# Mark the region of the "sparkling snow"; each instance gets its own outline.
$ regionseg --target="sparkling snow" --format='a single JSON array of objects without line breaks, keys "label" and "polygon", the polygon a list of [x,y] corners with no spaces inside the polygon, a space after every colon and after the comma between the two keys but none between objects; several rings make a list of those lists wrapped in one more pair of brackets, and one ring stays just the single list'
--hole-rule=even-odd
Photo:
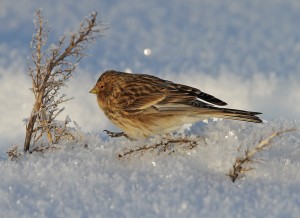
[{"label": "sparkling snow", "polygon": [[[141,1],[137,0],[109,1],[87,0],[34,2],[30,0],[16,1],[2,0],[0,11],[1,22],[0,27],[0,114],[0,217],[300,217],[300,135],[299,131],[300,105],[300,2],[296,0],[267,0],[237,1],[233,0]],[[195,150],[178,150],[170,155],[147,152],[144,156],[133,155],[128,159],[121,160],[116,156],[125,148],[131,148],[160,140],[156,137],[146,142],[132,142],[122,138],[110,139],[103,133],[102,129],[117,130],[99,110],[94,96],[88,93],[101,73],[108,69],[122,70],[128,72],[153,74],[167,79],[197,87],[227,102],[229,107],[263,112],[262,119],[267,120],[265,124],[252,124],[225,120],[209,121],[186,127],[182,132],[193,138],[199,135],[203,139]],[[62,34],[74,30],[83,17],[98,9],[99,15],[110,27],[105,36],[100,38],[87,51],[89,56],[82,60],[74,76],[63,91],[74,99],[66,104],[64,116],[68,115],[80,125],[84,139],[78,143],[66,143],[58,145],[59,149],[42,155],[37,153],[24,156],[18,163],[7,160],[6,151],[13,144],[22,145],[25,130],[24,121],[29,114],[33,103],[33,97],[29,89],[31,81],[26,73],[30,57],[30,42],[34,29],[33,25],[34,11],[42,7],[51,29],[49,46]],[[255,168],[233,184],[227,175],[237,157],[243,155],[245,150],[276,131],[297,127],[297,131],[287,133],[275,138],[270,148],[259,153],[249,167]]]}]

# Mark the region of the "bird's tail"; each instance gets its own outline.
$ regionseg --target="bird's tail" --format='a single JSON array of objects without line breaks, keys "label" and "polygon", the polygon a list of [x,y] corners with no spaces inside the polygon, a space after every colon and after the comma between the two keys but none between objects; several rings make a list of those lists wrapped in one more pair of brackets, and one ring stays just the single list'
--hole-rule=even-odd
[{"label": "bird's tail", "polygon": [[259,112],[255,112],[233,109],[225,108],[221,108],[208,105],[201,105],[201,107],[189,106],[181,106],[183,105],[177,106],[172,105],[166,107],[166,106],[155,109],[155,113],[159,112],[160,115],[171,115],[169,114],[176,115],[181,115],[189,118],[193,117],[197,119],[194,119],[195,122],[206,119],[211,118],[221,118],[233,120],[238,120],[242,121],[258,123],[262,123],[263,122],[257,115],[262,114]]},{"label": "bird's tail", "polygon": [[233,120],[237,120],[251,122],[258,123],[262,123],[262,121],[257,115],[262,114],[259,112],[255,112],[239,110],[235,109],[221,108],[214,108],[209,111],[207,111],[211,116],[211,117],[228,119]]}]

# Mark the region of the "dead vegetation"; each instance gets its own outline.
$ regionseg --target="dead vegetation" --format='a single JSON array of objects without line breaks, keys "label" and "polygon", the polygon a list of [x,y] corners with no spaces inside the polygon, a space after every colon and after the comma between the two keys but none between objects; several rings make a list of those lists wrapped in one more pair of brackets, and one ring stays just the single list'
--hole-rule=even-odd
[{"label": "dead vegetation", "polygon": [[6,152],[9,158],[9,160],[14,161],[18,161],[20,158],[22,154],[21,153],[18,148],[18,145],[14,145]]},{"label": "dead vegetation", "polygon": [[159,141],[160,142],[154,143],[150,143],[134,148],[125,148],[120,152],[117,155],[118,158],[122,160],[127,159],[128,161],[132,157],[141,157],[145,155],[147,153],[158,154],[156,155],[163,154],[170,155],[170,154],[181,151],[188,151],[192,150],[198,146],[200,142],[204,142],[204,138],[198,137],[191,139],[186,136],[180,136],[182,137],[174,138],[164,138]]},{"label": "dead vegetation", "polygon": [[[148,154],[151,154],[155,156],[163,154],[168,155],[182,151],[187,152],[196,149],[200,145],[205,145],[205,139],[199,136],[193,139],[192,139],[187,136],[176,137],[167,138],[162,138],[159,142],[155,143],[150,142],[141,146],[130,148],[123,148],[121,152],[117,153],[117,158],[121,160],[130,160],[143,157]],[[254,156],[272,146],[271,142],[274,138],[282,136],[282,134],[297,130],[294,128],[290,128],[292,129],[288,129],[274,132],[270,135],[260,140],[258,144],[257,144],[251,148],[248,148],[244,151],[242,156],[237,157],[230,171],[226,175],[230,177],[231,181],[234,182],[243,175],[252,170],[256,168],[249,166],[250,164],[258,161]],[[112,134],[112,132],[107,131],[110,137],[116,137],[125,136],[122,134]],[[240,147],[236,149],[240,150]]]},{"label": "dead vegetation", "polygon": [[229,176],[232,181],[233,182],[234,182],[242,175],[254,169],[253,167],[249,167],[249,164],[255,162],[254,156],[259,152],[261,152],[266,149],[272,145],[271,143],[274,138],[277,137],[281,136],[282,134],[297,130],[294,128],[290,129],[275,132],[263,139],[256,145],[251,149],[249,147],[248,149],[244,151],[244,156],[240,157],[237,157],[234,163],[232,168],[227,175]]},{"label": "dead vegetation", "polygon": [[96,21],[97,13],[93,13],[83,21],[75,32],[62,36],[58,41],[57,45],[52,44],[47,48],[45,48],[47,44],[49,29],[41,11],[39,9],[36,13],[37,20],[35,22],[35,33],[32,40],[32,60],[33,64],[29,69],[29,75],[32,81],[32,86],[31,91],[33,92],[35,101],[30,115],[26,122],[26,134],[24,142],[24,151],[34,151],[35,144],[45,139],[46,143],[46,147],[56,144],[65,139],[69,140],[74,138],[68,127],[70,120],[68,117],[61,121],[56,120],[58,116],[65,108],[60,106],[71,99],[60,93],[61,89],[75,72],[76,66],[85,55],[85,50],[89,44],[95,41],[106,29],[104,25]]}]

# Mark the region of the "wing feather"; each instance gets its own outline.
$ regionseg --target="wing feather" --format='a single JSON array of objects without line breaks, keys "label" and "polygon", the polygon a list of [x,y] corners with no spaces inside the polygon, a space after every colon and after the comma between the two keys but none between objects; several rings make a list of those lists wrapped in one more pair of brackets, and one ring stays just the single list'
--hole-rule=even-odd
[{"label": "wing feather", "polygon": [[183,107],[183,108],[190,107],[204,107],[216,105],[223,106],[227,104],[221,100],[216,98],[213,96],[203,92],[198,89],[188,86],[174,83],[170,81],[161,79],[157,77],[148,75],[140,74],[136,74],[132,77],[130,77],[130,81],[126,81],[124,87],[122,87],[122,91],[117,90],[118,96],[115,96],[115,104],[124,110],[129,110],[133,111],[138,110],[143,110],[151,107],[162,108],[167,106],[168,108],[172,107],[176,108]]}]

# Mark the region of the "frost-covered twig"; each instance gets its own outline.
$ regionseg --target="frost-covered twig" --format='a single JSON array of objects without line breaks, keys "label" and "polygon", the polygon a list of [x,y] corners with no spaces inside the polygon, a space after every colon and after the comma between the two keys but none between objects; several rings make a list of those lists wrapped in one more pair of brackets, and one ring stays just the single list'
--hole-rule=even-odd
[{"label": "frost-covered twig", "polygon": [[19,160],[19,159],[21,156],[21,154],[19,150],[18,151],[18,147],[19,146],[15,145],[11,147],[10,150],[7,151],[7,154],[9,158],[11,161],[15,161]]},{"label": "frost-covered twig", "polygon": [[244,157],[237,157],[232,168],[228,174],[227,174],[234,183],[238,177],[242,174],[244,174],[249,171],[255,168],[250,167],[245,167],[246,164],[254,161],[253,157],[259,152],[262,151],[268,147],[270,147],[272,139],[281,135],[288,132],[294,131],[297,130],[294,128],[275,132],[266,138],[262,140],[252,149],[251,150],[247,149],[245,153]]},{"label": "frost-covered twig", "polygon": [[85,55],[84,51],[89,43],[94,42],[96,38],[100,36],[107,28],[103,25],[96,22],[97,13],[93,13],[80,24],[78,30],[60,38],[57,45],[51,45],[48,49],[44,49],[47,43],[49,30],[47,26],[47,23],[43,17],[42,13],[39,9],[36,13],[37,19],[35,26],[36,31],[32,40],[32,58],[33,66],[29,68],[29,75],[32,80],[32,90],[35,100],[30,116],[27,120],[26,127],[26,134],[24,142],[24,152],[29,151],[31,142],[35,143],[43,138],[43,134],[47,136],[48,144],[54,144],[61,140],[63,135],[68,135],[66,125],[66,123],[56,122],[56,117],[65,109],[60,107],[61,104],[71,99],[59,93],[60,89],[65,85],[69,78],[73,75],[78,63]]},{"label": "frost-covered twig", "polygon": [[43,154],[45,154],[46,151],[49,151],[58,150],[62,148],[57,146],[53,146],[47,145],[49,146],[39,146],[32,149],[31,153],[34,152],[39,152]]},{"label": "frost-covered twig", "polygon": [[174,138],[162,140],[160,142],[153,144],[147,144],[140,147],[128,149],[128,148],[123,149],[123,151],[117,155],[119,159],[129,158],[133,155],[143,156],[146,152],[153,152],[170,154],[175,152],[178,148],[179,147],[174,145],[181,145],[183,150],[190,150],[196,147],[198,144],[200,140],[204,140],[202,138],[190,139],[186,137],[181,137],[179,138]]}]

